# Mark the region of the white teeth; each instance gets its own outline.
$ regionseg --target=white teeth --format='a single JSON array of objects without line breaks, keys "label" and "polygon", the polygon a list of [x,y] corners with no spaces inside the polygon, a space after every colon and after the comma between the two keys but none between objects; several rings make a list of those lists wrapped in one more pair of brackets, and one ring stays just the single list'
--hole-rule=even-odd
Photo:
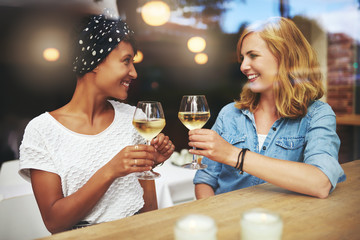
[{"label": "white teeth", "polygon": [[122,82],[121,84],[127,87],[129,87],[130,83],[131,82]]},{"label": "white teeth", "polygon": [[255,78],[259,75],[255,74],[251,74],[253,75],[249,75],[248,78],[250,80]]}]

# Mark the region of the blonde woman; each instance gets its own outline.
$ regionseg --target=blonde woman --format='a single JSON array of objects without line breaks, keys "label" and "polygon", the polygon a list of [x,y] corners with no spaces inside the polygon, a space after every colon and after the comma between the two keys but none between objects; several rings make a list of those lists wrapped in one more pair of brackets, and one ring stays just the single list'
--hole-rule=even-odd
[{"label": "blonde woman", "polygon": [[240,69],[247,77],[248,81],[241,92],[240,100],[225,106],[220,112],[212,130],[204,129],[193,130],[189,132],[190,146],[198,148],[189,152],[205,156],[203,162],[209,166],[205,169],[198,171],[194,179],[196,195],[198,199],[267,182],[292,191],[320,198],[326,198],[335,187],[337,183],[347,179],[338,161],[338,153],[340,141],[336,133],[336,117],[330,106],[326,103],[319,101],[324,93],[319,65],[314,51],[296,26],[291,20],[283,18],[272,18],[264,23],[251,26],[245,29],[238,42],[237,49],[238,58],[241,65]]}]

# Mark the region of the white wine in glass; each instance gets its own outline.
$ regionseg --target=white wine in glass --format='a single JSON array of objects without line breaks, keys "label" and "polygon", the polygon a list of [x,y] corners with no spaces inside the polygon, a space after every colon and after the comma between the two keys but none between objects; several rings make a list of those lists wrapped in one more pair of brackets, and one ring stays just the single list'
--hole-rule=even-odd
[{"label": "white wine in glass", "polygon": [[[151,140],[155,137],[162,131],[166,124],[166,123],[162,107],[160,102],[150,101],[140,101],[137,105],[133,118],[133,124],[135,128],[139,133],[143,137],[146,139],[147,145],[150,145]],[[146,172],[136,173],[137,178],[144,180],[151,180],[160,177],[160,174],[152,171],[144,171]]]},{"label": "white wine in glass", "polygon": [[[204,95],[190,95],[184,96],[182,98],[178,115],[179,120],[190,130],[202,128],[206,123],[210,117],[210,113],[206,98]],[[193,157],[192,163],[186,164],[181,167],[192,169],[203,169],[207,167],[207,165],[201,163],[201,158],[194,154]]]}]

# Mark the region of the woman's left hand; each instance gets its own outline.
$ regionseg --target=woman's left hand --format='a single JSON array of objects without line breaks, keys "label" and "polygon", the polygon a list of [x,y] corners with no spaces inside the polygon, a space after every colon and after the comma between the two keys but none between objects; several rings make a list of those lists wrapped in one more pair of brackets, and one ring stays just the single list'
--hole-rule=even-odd
[{"label": "woman's left hand", "polygon": [[219,134],[212,130],[208,129],[196,129],[189,131],[189,146],[198,148],[196,149],[191,149],[188,151],[192,154],[201,155],[206,157],[212,160],[232,166],[235,158],[236,160],[239,149],[235,147],[222,138]]},{"label": "woman's left hand", "polygon": [[156,161],[155,165],[159,164],[163,162],[169,158],[171,156],[175,149],[175,147],[169,137],[164,135],[163,133],[160,133],[156,138],[152,139],[151,144],[152,145],[154,146],[157,152],[156,155]]}]

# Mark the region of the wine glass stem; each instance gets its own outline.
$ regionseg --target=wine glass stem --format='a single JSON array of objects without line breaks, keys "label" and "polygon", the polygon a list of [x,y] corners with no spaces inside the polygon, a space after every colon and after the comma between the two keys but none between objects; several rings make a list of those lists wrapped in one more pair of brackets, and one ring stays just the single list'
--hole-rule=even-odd
[{"label": "wine glass stem", "polygon": [[[197,156],[198,155],[194,154],[193,155],[192,165],[197,165]],[[196,147],[193,147],[194,150],[196,150]]]},{"label": "wine glass stem", "polygon": [[[150,173],[154,171],[150,170],[149,171],[145,171],[145,174],[150,175],[152,174]],[[146,140],[146,144],[150,146],[151,144],[151,140]]]}]

